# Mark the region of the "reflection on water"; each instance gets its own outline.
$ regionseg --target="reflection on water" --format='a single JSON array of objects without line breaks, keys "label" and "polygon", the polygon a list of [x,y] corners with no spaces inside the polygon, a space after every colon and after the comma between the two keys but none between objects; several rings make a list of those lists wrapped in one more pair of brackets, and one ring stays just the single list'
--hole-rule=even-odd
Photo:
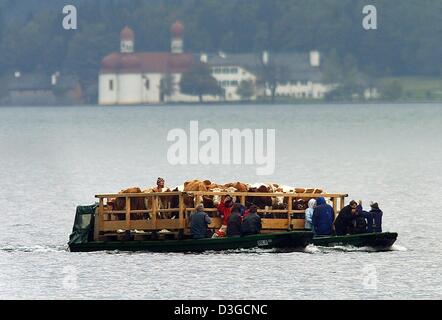
[{"label": "reflection on water", "polygon": [[[442,112],[441,105],[396,105],[205,106],[149,107],[126,107],[0,108],[0,208],[0,298],[68,298],[201,299],[214,298],[287,299],[376,298],[396,299],[415,298],[441,298],[442,277],[439,234],[442,228],[433,218],[439,215],[437,202],[442,192],[442,179],[438,172],[442,172]],[[300,187],[320,187],[329,192],[344,192],[356,199],[379,201],[384,213],[384,230],[399,232],[397,243],[388,252],[372,252],[367,248],[336,247],[328,248],[309,246],[302,252],[277,253],[260,249],[219,253],[189,254],[129,253],[119,252],[69,253],[65,247],[72,227],[76,205],[94,203],[93,194],[118,191],[122,188],[135,186],[148,187],[154,184],[158,176],[166,177],[166,185],[173,186],[194,178],[206,178],[219,182],[242,181],[250,182],[269,181]],[[190,120],[198,120],[201,128],[276,128],[276,166],[273,176],[257,177],[254,166],[170,166],[167,161],[167,132],[174,128],[187,128]],[[377,289],[364,287],[364,270],[375,270]]]}]

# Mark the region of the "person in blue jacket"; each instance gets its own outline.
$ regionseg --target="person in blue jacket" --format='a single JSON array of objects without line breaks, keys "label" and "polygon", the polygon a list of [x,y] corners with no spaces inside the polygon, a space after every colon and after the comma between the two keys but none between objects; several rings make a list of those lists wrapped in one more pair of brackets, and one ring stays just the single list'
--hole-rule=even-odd
[{"label": "person in blue jacket", "polygon": [[316,200],[316,206],[314,210],[312,219],[315,235],[332,235],[333,231],[334,211],[332,206],[328,205],[323,197],[321,197]]},{"label": "person in blue jacket", "polygon": [[371,210],[368,212],[366,212],[367,220],[368,225],[367,232],[372,233],[372,232],[381,233],[382,231],[382,219],[383,213],[379,206],[377,202],[371,202],[370,204]]},{"label": "person in blue jacket", "polygon": [[362,209],[362,203],[361,200],[357,208],[356,221],[356,230],[358,225],[358,220],[365,219],[366,223],[365,232],[360,232],[362,231],[357,229],[355,233],[374,233],[372,232],[381,233],[382,231],[382,218],[383,212],[379,208],[378,203],[374,202],[370,203],[371,210],[368,212]]}]

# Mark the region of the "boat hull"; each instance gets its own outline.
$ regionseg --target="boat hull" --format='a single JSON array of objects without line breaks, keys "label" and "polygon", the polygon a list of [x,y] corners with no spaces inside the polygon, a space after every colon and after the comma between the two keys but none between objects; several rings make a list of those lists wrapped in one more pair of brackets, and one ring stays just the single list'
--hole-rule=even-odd
[{"label": "boat hull", "polygon": [[294,250],[301,250],[311,243],[313,238],[313,233],[306,231],[294,231],[290,232],[283,232],[236,237],[181,240],[132,241],[114,241],[100,242],[96,241],[76,244],[75,243],[69,244],[70,252],[76,252],[107,251],[139,251],[162,252],[192,252],[215,251],[256,248],[271,249]]},{"label": "boat hull", "polygon": [[377,233],[361,234],[341,236],[337,236],[313,237],[313,244],[317,246],[324,246],[328,247],[340,245],[348,245],[356,247],[371,247],[380,249],[387,248],[391,247],[397,239],[398,233],[385,232],[383,233]]}]

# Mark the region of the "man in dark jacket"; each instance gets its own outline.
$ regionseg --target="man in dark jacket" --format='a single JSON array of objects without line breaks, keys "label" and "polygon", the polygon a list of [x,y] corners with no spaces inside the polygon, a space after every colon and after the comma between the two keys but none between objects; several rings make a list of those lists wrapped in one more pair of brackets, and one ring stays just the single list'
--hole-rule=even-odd
[{"label": "man in dark jacket", "polygon": [[317,199],[316,206],[313,213],[312,221],[314,229],[316,235],[331,235],[333,232],[333,228],[334,212],[333,207],[327,204],[324,198],[321,197]]},{"label": "man in dark jacket", "polygon": [[244,217],[241,227],[242,229],[242,236],[258,234],[261,232],[262,225],[261,218],[257,213],[257,206],[253,205],[249,208],[249,212],[248,215]]},{"label": "man in dark jacket", "polygon": [[349,233],[353,233],[354,228],[355,218],[358,208],[358,204],[356,201],[352,200],[350,203],[341,210],[338,216],[335,220],[334,223],[336,235],[340,236],[345,235]]},{"label": "man in dark jacket", "polygon": [[196,239],[206,238],[208,235],[208,226],[211,222],[211,220],[209,216],[204,211],[204,206],[200,203],[196,208],[196,212],[192,213],[190,216],[190,230],[193,238]]},{"label": "man in dark jacket", "polygon": [[373,216],[371,212],[368,212],[364,210],[363,210],[359,213],[365,218],[366,222],[366,233],[372,233],[373,231],[373,224],[374,226]]},{"label": "man in dark jacket", "polygon": [[362,210],[361,206],[361,210],[357,211],[354,222],[354,228],[352,233],[355,234],[363,234],[368,232],[368,221],[370,221],[370,217],[371,215],[367,212]]},{"label": "man in dark jacket", "polygon": [[382,210],[380,210],[378,203],[375,202],[370,204],[371,208],[370,212],[369,212],[371,215],[373,223],[372,226],[372,232],[381,233],[382,231],[382,218],[383,214]]},{"label": "man in dark jacket", "polygon": [[235,204],[232,208],[232,210],[228,218],[227,227],[227,236],[229,237],[236,236],[240,236],[241,234],[241,225],[242,219],[241,212],[241,208],[239,205]]}]

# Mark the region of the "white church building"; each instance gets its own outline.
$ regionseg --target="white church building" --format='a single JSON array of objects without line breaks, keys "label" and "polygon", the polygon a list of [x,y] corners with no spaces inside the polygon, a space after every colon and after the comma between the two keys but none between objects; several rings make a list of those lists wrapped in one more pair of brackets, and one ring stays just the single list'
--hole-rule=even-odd
[{"label": "white church building", "polygon": [[[186,95],[182,94],[179,89],[179,84],[182,74],[190,68],[197,60],[193,54],[187,54],[183,52],[183,36],[184,26],[178,21],[172,25],[171,30],[172,37],[171,46],[171,52],[144,52],[138,53],[134,52],[135,44],[135,36],[133,31],[127,26],[122,30],[120,36],[121,42],[120,49],[120,53],[112,53],[108,55],[102,60],[99,78],[99,105],[123,105],[146,104],[156,104],[169,101],[187,101],[191,102],[198,101],[198,97]],[[167,80],[173,85],[170,96],[164,95],[162,82]]]},{"label": "white church building", "polygon": [[[135,34],[127,25],[120,33],[120,52],[110,54],[102,59],[99,77],[99,96],[98,101],[100,105],[127,105],[158,104],[168,102],[198,102],[198,97],[181,93],[179,84],[183,73],[190,69],[196,63],[208,63],[214,77],[225,92],[224,97],[210,96],[204,96],[204,101],[238,101],[242,99],[237,91],[242,81],[248,81],[252,83],[255,89],[255,93],[250,99],[255,100],[261,95],[270,95],[269,89],[259,82],[259,75],[263,65],[270,63],[283,67],[286,72],[283,80],[276,86],[276,95],[304,99],[320,99],[332,88],[322,83],[321,61],[319,52],[315,51],[308,53],[271,53],[265,52],[261,54],[246,53],[242,54],[227,54],[222,52],[215,54],[193,54],[185,53],[183,39],[184,27],[182,23],[178,21],[171,26],[171,52],[135,52]],[[165,83],[173,89],[164,90]]]}]

